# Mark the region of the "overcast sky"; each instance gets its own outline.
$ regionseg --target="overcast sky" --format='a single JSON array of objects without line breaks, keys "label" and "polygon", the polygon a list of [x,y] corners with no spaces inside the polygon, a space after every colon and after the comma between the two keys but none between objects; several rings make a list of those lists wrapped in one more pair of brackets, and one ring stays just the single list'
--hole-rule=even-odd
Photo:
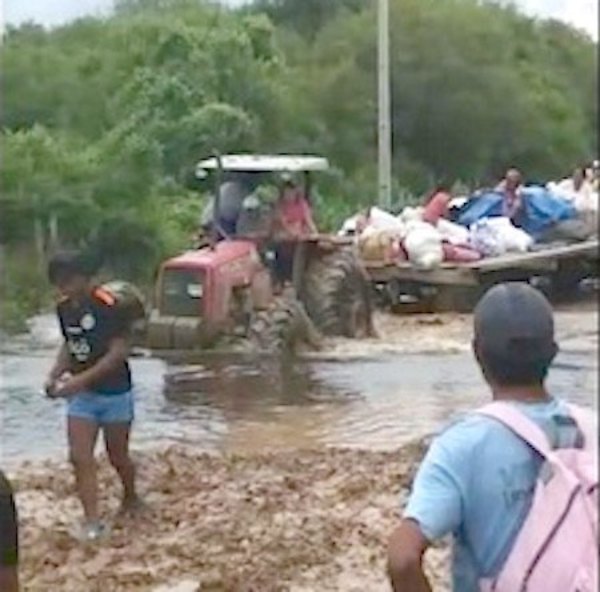
[{"label": "overcast sky", "polygon": [[[112,0],[0,0],[3,8],[5,22],[11,24],[19,24],[28,20],[50,25],[60,24],[78,17],[89,14],[96,15],[106,14],[112,6]],[[551,17],[561,19],[587,31],[598,40],[598,0],[515,0],[516,4],[520,6],[530,14],[545,17]],[[222,0],[229,4],[240,4],[245,0]]]}]

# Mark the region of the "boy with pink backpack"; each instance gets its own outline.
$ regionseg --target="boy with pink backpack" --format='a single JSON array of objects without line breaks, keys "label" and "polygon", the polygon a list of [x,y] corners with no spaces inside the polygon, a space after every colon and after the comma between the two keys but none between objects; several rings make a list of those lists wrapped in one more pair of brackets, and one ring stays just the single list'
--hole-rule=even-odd
[{"label": "boy with pink backpack", "polygon": [[598,592],[598,435],[594,413],[553,398],[545,387],[547,373],[557,353],[552,310],[545,297],[525,283],[507,283],[491,288],[475,309],[474,353],[493,395],[493,402],[456,422],[434,440],[416,476],[402,522],[390,539],[388,555],[389,573],[394,592],[429,592],[431,588],[422,568],[423,555],[432,542],[453,534],[452,580],[454,592]]}]

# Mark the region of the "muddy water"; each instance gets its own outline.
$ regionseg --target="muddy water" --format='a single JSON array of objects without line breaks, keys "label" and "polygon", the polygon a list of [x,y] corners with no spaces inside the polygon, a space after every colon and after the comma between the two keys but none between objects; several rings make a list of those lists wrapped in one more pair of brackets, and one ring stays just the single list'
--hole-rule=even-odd
[{"label": "muddy water", "polygon": [[[332,342],[325,353],[291,363],[240,356],[209,356],[188,360],[135,359],[132,363],[136,385],[137,417],[134,444],[138,449],[184,442],[203,450],[262,450],[332,445],[394,450],[407,441],[436,430],[454,415],[485,401],[487,392],[469,350],[469,317],[427,317],[415,318],[381,317],[378,321],[381,339],[364,342]],[[22,460],[64,456],[64,403],[45,399],[39,388],[52,362],[52,322],[42,318],[43,335],[34,349],[23,340],[20,353],[6,353],[0,357],[2,368],[0,388],[1,427],[0,450],[3,466]],[[558,313],[557,321],[562,350],[549,380],[553,392],[585,405],[597,406],[598,395],[597,324],[593,306]]]}]

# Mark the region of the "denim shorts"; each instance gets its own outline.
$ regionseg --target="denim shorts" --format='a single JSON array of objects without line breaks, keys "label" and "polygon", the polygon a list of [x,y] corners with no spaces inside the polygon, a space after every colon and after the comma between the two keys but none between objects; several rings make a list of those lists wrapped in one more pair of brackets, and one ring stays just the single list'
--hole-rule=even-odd
[{"label": "denim shorts", "polygon": [[122,394],[110,395],[106,395],[95,393],[85,393],[76,395],[69,399],[67,413],[68,417],[75,417],[88,420],[100,425],[119,423],[131,423],[134,418],[134,404],[132,391],[130,390]]}]

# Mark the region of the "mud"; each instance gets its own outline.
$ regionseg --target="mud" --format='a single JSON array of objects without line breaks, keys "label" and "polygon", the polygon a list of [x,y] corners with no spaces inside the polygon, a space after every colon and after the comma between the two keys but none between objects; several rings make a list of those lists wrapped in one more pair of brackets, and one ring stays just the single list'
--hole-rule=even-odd
[{"label": "mud", "polygon": [[[398,520],[398,513],[426,444],[423,440],[390,453],[335,449],[273,453],[249,456],[195,454],[188,449],[177,448],[138,457],[140,487],[149,510],[135,520],[109,519],[117,510],[119,493],[115,479],[104,458],[100,462],[100,482],[103,510],[111,525],[110,535],[100,543],[85,546],[75,541],[71,534],[80,514],[68,467],[57,465],[24,465],[14,477],[22,527],[22,577],[25,590],[32,592],[160,591],[297,592],[346,590],[378,592],[389,591],[385,570],[386,539]],[[426,563],[436,591],[447,591],[448,558],[445,548],[431,550]]]}]

